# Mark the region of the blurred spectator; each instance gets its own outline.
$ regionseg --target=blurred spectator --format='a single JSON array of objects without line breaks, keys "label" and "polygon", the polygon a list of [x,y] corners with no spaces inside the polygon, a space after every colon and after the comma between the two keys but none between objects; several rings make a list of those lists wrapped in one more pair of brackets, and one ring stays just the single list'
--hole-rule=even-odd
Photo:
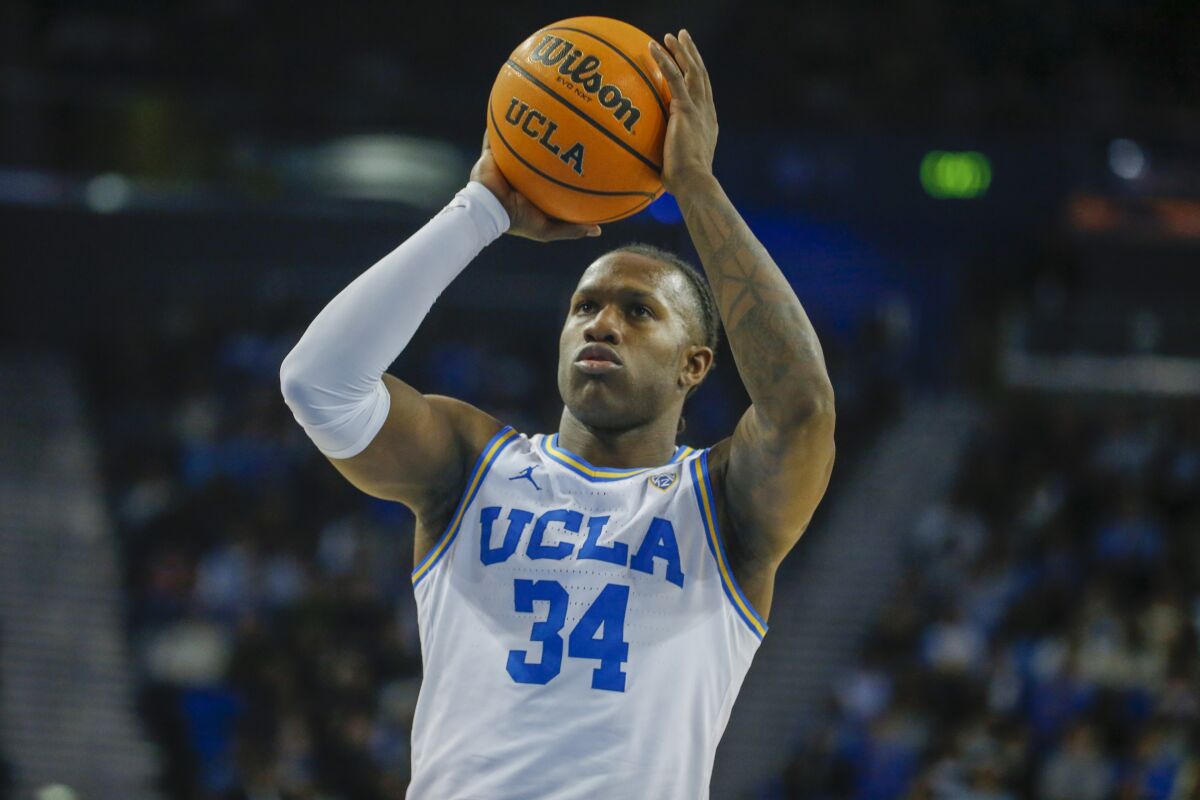
[{"label": "blurred spectator", "polygon": [[1113,785],[1113,768],[1111,762],[1105,758],[1099,747],[1092,727],[1082,723],[1074,726],[1047,760],[1042,770],[1039,781],[1039,796],[1049,800],[1102,800],[1109,795]]}]

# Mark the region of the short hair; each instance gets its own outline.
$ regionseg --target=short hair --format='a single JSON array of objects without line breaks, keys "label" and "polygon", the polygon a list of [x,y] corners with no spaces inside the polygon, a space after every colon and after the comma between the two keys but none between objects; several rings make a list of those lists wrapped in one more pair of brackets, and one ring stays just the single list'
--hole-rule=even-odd
[{"label": "short hair", "polygon": [[[642,242],[631,242],[614,249],[604,255],[630,253],[643,256],[660,262],[674,269],[684,276],[695,301],[700,311],[701,343],[713,350],[715,363],[715,355],[720,339],[721,324],[715,296],[708,282],[698,269],[677,254],[651,244]],[[690,396],[701,384],[697,384],[690,388],[685,398]]]}]

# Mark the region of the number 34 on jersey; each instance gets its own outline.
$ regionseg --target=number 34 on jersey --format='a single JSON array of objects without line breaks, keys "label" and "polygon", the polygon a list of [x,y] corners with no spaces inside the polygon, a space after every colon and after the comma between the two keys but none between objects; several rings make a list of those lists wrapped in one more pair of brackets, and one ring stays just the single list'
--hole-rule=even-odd
[{"label": "number 34 on jersey", "polygon": [[[514,611],[533,614],[545,609],[545,617],[533,623],[529,642],[541,644],[540,658],[532,660],[528,649],[514,649],[509,652],[506,667],[511,678],[518,683],[546,684],[561,672],[564,653],[571,658],[599,661],[592,674],[592,689],[624,692],[626,676],[622,666],[629,658],[629,646],[623,636],[630,586],[616,583],[607,583],[564,640],[563,629],[570,600],[568,592],[557,580],[515,579],[514,584]],[[628,544],[620,541],[602,546],[599,542],[609,516],[584,517],[580,512],[564,509],[547,510],[535,519],[533,513],[516,507],[507,513],[507,527],[499,543],[493,529],[503,510],[498,506],[487,506],[480,511],[480,559],[485,567],[507,561],[524,541],[525,555],[532,560],[588,559],[629,566],[633,570],[655,575],[656,564],[665,580],[681,588],[685,585],[675,532],[670,520],[653,517],[637,549],[630,556]],[[586,522],[587,534],[576,550],[576,542],[561,537],[555,544],[545,544],[546,533],[552,524],[561,526],[561,534],[582,534]],[[532,522],[532,532],[524,538]]]}]

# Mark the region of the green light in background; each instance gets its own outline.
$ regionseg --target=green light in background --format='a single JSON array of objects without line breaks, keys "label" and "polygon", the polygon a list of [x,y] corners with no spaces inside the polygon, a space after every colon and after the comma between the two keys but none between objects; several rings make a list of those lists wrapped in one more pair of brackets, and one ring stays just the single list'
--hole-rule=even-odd
[{"label": "green light in background", "polygon": [[926,192],[934,198],[973,198],[984,194],[990,185],[992,173],[990,163],[986,156],[976,151],[958,152],[934,150],[923,156],[920,167],[920,181]]}]

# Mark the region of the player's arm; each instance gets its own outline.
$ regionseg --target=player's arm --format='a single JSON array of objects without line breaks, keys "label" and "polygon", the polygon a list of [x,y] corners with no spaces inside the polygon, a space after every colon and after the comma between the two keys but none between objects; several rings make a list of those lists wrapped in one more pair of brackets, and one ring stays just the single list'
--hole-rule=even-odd
[{"label": "player's arm", "polygon": [[394,376],[384,373],[381,379],[390,400],[382,427],[361,452],[347,458],[325,457],[352,484],[369,495],[404,503],[419,514],[425,511],[443,509],[459,497],[470,466],[488,441],[502,426],[501,422],[471,404],[445,396],[423,394]]},{"label": "player's arm", "polygon": [[495,164],[485,141],[483,153],[471,172],[471,181],[446,207],[411,237],[344,288],[318,315],[280,366],[282,395],[296,419],[323,454],[354,485],[369,494],[406,503],[417,510],[446,495],[456,496],[467,471],[500,422],[468,404],[445,397],[425,395],[383,372],[403,350],[438,296],[482,249],[505,232],[545,241],[599,233],[597,226],[576,225],[549,219],[508,186]]},{"label": "player's arm", "polygon": [[718,303],[718,308],[737,367],[752,403],[736,427],[733,436],[712,448],[713,469],[720,469],[724,501],[742,552],[758,563],[771,568],[783,558],[805,530],[827,486],[834,458],[834,396],[818,338],[801,304],[783,274],[738,213],[711,172],[718,127],[709,78],[691,36],[682,31],[680,38],[666,36],[670,55],[656,44],[651,48],[670,84],[672,99],[664,160],[664,183],[676,197]]}]

